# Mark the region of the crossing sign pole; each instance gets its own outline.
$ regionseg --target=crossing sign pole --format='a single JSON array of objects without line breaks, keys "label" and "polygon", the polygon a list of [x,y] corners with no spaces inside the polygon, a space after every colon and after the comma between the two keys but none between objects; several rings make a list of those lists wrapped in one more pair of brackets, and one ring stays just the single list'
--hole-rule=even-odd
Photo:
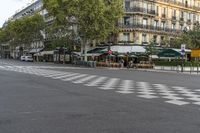
[{"label": "crossing sign pole", "polygon": [[185,44],[181,44],[181,53],[182,61],[181,72],[183,72],[184,59],[185,53],[185,49],[186,45]]}]

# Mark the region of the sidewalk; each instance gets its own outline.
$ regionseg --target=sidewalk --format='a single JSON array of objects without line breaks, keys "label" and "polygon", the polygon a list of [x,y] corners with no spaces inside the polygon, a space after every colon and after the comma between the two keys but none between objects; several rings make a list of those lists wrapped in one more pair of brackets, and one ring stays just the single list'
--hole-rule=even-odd
[{"label": "sidewalk", "polygon": [[139,69],[129,68],[130,69],[124,68],[109,68],[103,67],[105,68],[101,67],[100,68],[100,69],[104,69],[117,70],[123,70],[136,71],[151,72],[166,73],[182,74],[193,75],[200,75],[200,70],[197,74],[197,71],[189,71],[189,69],[184,69],[183,73],[182,71],[181,73],[181,69],[177,70],[173,69],[174,70],[168,69],[159,69],[159,67],[155,67],[154,69],[143,69],[137,68]]},{"label": "sidewalk", "polygon": [[[99,67],[93,68],[79,65],[69,64],[58,64],[51,62],[33,62],[33,64],[38,65],[50,66],[59,67],[70,67],[83,68],[100,69],[105,69],[116,70],[120,70],[137,71],[151,72],[168,73],[180,74],[195,75],[200,75],[200,68],[195,67],[189,68],[191,67],[184,67],[184,72],[181,72],[181,67],[176,67],[160,66],[155,66],[154,69],[135,69],[131,68],[127,69],[126,67],[122,68],[118,68],[106,67]],[[21,61],[16,60],[12,60],[12,61],[21,62]],[[199,71],[197,74],[197,70]],[[9,61],[8,59],[7,61]]]},{"label": "sidewalk", "polygon": [[139,71],[153,72],[165,73],[169,73],[180,74],[195,75],[200,75],[200,71],[199,73],[192,71],[194,72],[186,71],[183,72],[179,71],[166,70],[152,69],[135,69]]},{"label": "sidewalk", "polygon": [[[197,72],[198,68],[192,68],[192,71],[189,67],[185,67],[183,72],[181,72],[181,68],[180,66],[177,70],[177,67],[164,67],[164,68],[163,70],[163,66],[161,70],[161,66],[157,66],[153,69],[137,69],[131,68],[127,69],[126,67],[122,68],[118,68],[106,67],[96,67],[97,70],[98,69],[103,69],[118,70],[122,70],[137,71],[152,72],[167,73],[181,74],[194,75],[200,75],[200,68],[198,74]],[[91,67],[87,67],[78,65],[68,64],[63,64],[47,63],[43,62],[43,64],[50,64],[54,66],[60,66],[73,67],[88,68],[89,68]],[[92,68],[90,69],[94,69],[96,69],[94,68]]]}]

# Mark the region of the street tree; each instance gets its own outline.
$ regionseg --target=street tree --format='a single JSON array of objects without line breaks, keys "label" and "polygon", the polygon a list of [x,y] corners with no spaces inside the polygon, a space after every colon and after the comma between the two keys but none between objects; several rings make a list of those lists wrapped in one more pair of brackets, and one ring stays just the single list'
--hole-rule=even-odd
[{"label": "street tree", "polygon": [[200,48],[200,27],[197,23],[197,25],[195,25],[193,29],[188,31],[184,31],[181,35],[182,36],[177,37],[174,41],[173,43],[173,47],[178,48],[182,47],[181,46],[181,44],[186,44],[186,47],[191,49],[196,48]]},{"label": "street tree", "polygon": [[152,62],[152,56],[157,54],[156,43],[154,40],[151,40],[149,44],[149,45],[146,46],[146,52],[149,57],[150,62]]},{"label": "street tree", "polygon": [[198,24],[194,26],[193,30],[191,30],[185,33],[186,34],[189,36],[192,43],[192,47],[195,48],[200,48],[200,25]]},{"label": "street tree", "polygon": [[114,33],[117,32],[117,23],[119,19],[123,16],[123,0],[43,0],[44,4],[44,8],[48,10],[49,14],[55,17],[55,22],[56,20],[58,24],[63,25],[70,26],[70,23],[73,17],[77,26],[77,30],[76,32],[81,39],[81,44],[82,51],[81,49],[82,53],[84,48],[84,58],[86,62],[87,60],[87,51],[89,44],[90,44],[95,41],[97,42],[99,41],[103,41],[107,38],[110,33]]},{"label": "street tree", "polygon": [[9,36],[9,32],[4,28],[0,28],[0,44],[5,43],[6,43],[10,40]]},{"label": "street tree", "polygon": [[8,35],[7,40],[11,45],[12,46],[18,46],[23,47],[21,46],[30,47],[31,43],[32,42],[43,39],[41,34],[40,31],[44,29],[45,23],[42,16],[38,14],[36,14],[32,16],[23,17],[25,18],[18,19],[14,21],[9,21],[4,29],[4,34]]}]

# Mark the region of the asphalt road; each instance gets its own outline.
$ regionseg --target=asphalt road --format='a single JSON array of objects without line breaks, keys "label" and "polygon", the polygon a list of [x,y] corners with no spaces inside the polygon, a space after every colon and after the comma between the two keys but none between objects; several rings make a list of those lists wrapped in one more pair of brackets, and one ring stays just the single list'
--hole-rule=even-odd
[{"label": "asphalt road", "polygon": [[92,69],[42,63],[31,63],[0,59],[0,133],[200,133],[200,76],[196,75],[191,75],[171,73],[149,72],[134,70],[121,70],[99,69]]}]

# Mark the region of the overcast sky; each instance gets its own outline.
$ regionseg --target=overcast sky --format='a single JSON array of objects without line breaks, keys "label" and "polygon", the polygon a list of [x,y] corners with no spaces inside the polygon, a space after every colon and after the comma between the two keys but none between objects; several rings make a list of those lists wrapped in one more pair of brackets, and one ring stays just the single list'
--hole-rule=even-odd
[{"label": "overcast sky", "polygon": [[25,7],[27,4],[32,2],[34,0],[1,0],[0,7],[0,27],[2,27],[2,26],[5,21],[6,20],[13,15],[14,15],[17,10],[23,8],[21,7]]}]

